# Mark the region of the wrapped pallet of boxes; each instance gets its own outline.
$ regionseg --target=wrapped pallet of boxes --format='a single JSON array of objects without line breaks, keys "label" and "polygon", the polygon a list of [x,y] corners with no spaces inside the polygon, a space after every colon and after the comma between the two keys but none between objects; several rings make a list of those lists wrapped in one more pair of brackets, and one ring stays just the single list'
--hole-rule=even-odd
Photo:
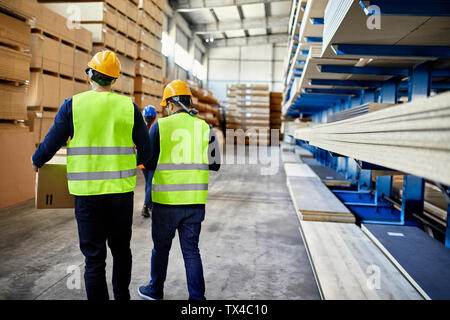
[{"label": "wrapped pallet of boxes", "polygon": [[[6,11],[0,14],[0,97],[1,101],[0,105],[0,120],[27,120],[27,115],[26,100],[25,98],[28,87],[26,84],[30,79],[30,65],[31,57],[29,53],[24,53],[31,48],[30,39],[30,27],[25,19],[19,19],[13,15],[19,14],[15,11]],[[23,7],[19,2],[15,5],[7,1],[5,2],[0,2],[0,5],[5,11],[8,7],[12,10],[15,8],[21,12],[29,7]]]},{"label": "wrapped pallet of boxes", "polygon": [[[225,106],[226,126],[227,129],[231,129],[235,130],[237,129],[241,129],[241,123],[237,106],[237,102],[236,93],[237,89],[236,86],[230,85],[228,86],[227,87],[227,94]],[[231,141],[227,141],[228,144]]]},{"label": "wrapped pallet of boxes", "polygon": [[[278,140],[281,140],[280,134],[280,130],[282,121],[281,117],[282,115],[282,103],[283,97],[281,92],[270,92],[270,124],[271,132],[272,134],[273,130],[278,130],[278,134],[279,138]],[[276,143],[275,140],[272,142]]]},{"label": "wrapped pallet of boxes", "polygon": [[[31,27],[31,43],[30,86],[27,93],[28,123],[33,136],[33,141],[36,145],[41,142],[50,128],[57,111],[64,100],[71,97],[75,94],[89,90],[88,79],[84,72],[89,59],[89,54],[92,49],[92,33],[82,26],[73,28],[69,28],[66,17],[42,4],[37,5],[35,22]],[[69,13],[62,10],[65,15]]]},{"label": "wrapped pallet of boxes", "polygon": [[246,132],[246,144],[252,143],[250,144],[268,145],[270,138],[270,97],[267,85],[249,84],[239,84],[234,87],[236,90],[235,94],[238,110],[240,114],[241,126]]}]

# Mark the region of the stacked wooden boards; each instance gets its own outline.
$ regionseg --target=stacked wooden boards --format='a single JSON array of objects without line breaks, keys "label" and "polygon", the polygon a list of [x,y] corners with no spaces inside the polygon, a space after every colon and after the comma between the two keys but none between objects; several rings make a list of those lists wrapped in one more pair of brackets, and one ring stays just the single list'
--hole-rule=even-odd
[{"label": "stacked wooden boards", "polygon": [[318,177],[298,176],[287,176],[287,185],[292,199],[298,215],[301,220],[314,221],[340,222],[345,223],[355,223],[355,217],[334,195],[322,182]]},{"label": "stacked wooden boards", "polygon": [[301,221],[301,232],[316,278],[323,299],[336,300],[422,300],[421,296],[396,268],[371,241],[358,226],[353,224],[305,221]]},{"label": "stacked wooden boards", "polygon": [[450,93],[445,93],[425,99],[417,99],[412,102],[399,105],[342,121],[296,130],[295,138],[307,141],[314,146],[353,158],[422,177],[448,185],[450,184],[450,172],[447,165],[450,161]]},{"label": "stacked wooden boards", "polygon": [[329,167],[325,166],[321,164],[313,158],[306,158],[301,160],[306,164],[320,177],[322,181],[325,185],[330,187],[335,186],[341,186],[348,187],[352,183],[339,173],[333,169]]},{"label": "stacked wooden boards", "polygon": [[336,113],[327,116],[327,123],[331,123],[334,122],[348,119],[352,118],[372,112],[380,110],[394,105],[395,104],[379,103],[369,103],[356,107],[355,107]]},{"label": "stacked wooden boards", "polygon": [[[298,159],[298,162],[290,161],[283,161],[284,165],[284,169],[287,177],[287,184],[293,203],[300,220],[338,222],[353,223],[356,221],[354,216],[323,183],[320,178],[307,164],[301,163],[300,158],[293,153],[290,153],[295,157],[288,160],[293,160]],[[289,151],[282,151],[288,155]]]}]

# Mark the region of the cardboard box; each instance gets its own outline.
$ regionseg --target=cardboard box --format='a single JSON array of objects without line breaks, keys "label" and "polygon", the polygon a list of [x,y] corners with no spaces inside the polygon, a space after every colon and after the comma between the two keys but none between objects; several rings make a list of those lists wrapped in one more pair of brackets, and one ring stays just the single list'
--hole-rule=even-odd
[{"label": "cardboard box", "polygon": [[116,50],[118,53],[125,54],[126,42],[126,38],[123,36],[119,34],[116,34]]},{"label": "cardboard box", "polygon": [[137,93],[150,93],[150,92],[152,89],[152,81],[142,76],[138,76],[135,78],[134,85],[134,91]]},{"label": "cardboard box", "polygon": [[76,29],[76,36],[75,40],[77,45],[82,48],[89,52],[92,50],[92,44],[93,42],[92,37],[93,37],[91,32],[82,26],[78,29]]},{"label": "cardboard box", "polygon": [[125,41],[126,51],[126,55],[133,59],[136,59],[138,56],[138,46],[136,42],[132,40],[126,38]]},{"label": "cardboard box", "polygon": [[5,9],[7,11],[15,13],[27,18],[31,18],[36,16],[35,15],[37,8],[37,2],[34,0],[0,0],[0,7]]},{"label": "cardboard box", "polygon": [[0,36],[1,42],[21,49],[21,51],[30,49],[30,26],[25,22],[2,13],[0,13]]},{"label": "cardboard box", "polygon": [[117,14],[118,18],[117,30],[122,33],[126,35],[127,33],[127,22],[128,20],[126,16],[121,14]]},{"label": "cardboard box", "polygon": [[128,1],[127,4],[126,14],[132,21],[137,22],[138,20],[138,13],[139,11],[137,5],[130,1]]},{"label": "cardboard box", "polygon": [[43,35],[37,34],[31,34],[31,59],[30,66],[31,68],[40,69],[56,73],[58,72],[59,56],[59,48],[60,42],[52,38]]},{"label": "cardboard box", "polygon": [[0,144],[2,147],[2,151],[0,155],[0,208],[4,208],[33,198],[34,194],[35,174],[31,165],[31,157],[35,149],[32,133],[23,125],[5,124],[0,124]]},{"label": "cardboard box", "polygon": [[85,81],[88,79],[87,74],[86,76],[85,70],[89,61],[89,54],[83,51],[76,49],[75,48],[74,57],[74,77],[77,79]]},{"label": "cardboard box", "polygon": [[60,88],[58,100],[58,107],[62,104],[64,100],[73,96],[74,90],[74,81],[70,79],[60,78],[59,77],[60,84]]},{"label": "cardboard box", "polygon": [[91,86],[87,83],[82,82],[74,81],[74,95],[79,93],[91,90]]},{"label": "cardboard box", "polygon": [[134,77],[135,75],[136,66],[136,62],[133,60],[129,58],[122,55],[117,55],[119,59],[121,67],[121,73]]},{"label": "cardboard box", "polygon": [[116,33],[115,31],[100,23],[95,23],[91,24],[83,24],[84,29],[85,28],[92,33],[92,42],[97,44],[101,44],[110,48],[114,50],[116,49]]},{"label": "cardboard box", "polygon": [[162,108],[160,105],[161,99],[158,98],[147,94],[142,93],[138,93],[134,95],[135,97],[135,103],[139,106],[140,110],[142,110],[148,105],[153,105],[156,109],[158,112],[162,112]]},{"label": "cardboard box", "polygon": [[27,99],[27,106],[32,107],[40,107],[59,108],[59,102],[60,82],[58,77],[46,74],[39,72],[31,72],[30,86],[28,90]]},{"label": "cardboard box", "polygon": [[15,81],[23,83],[30,79],[30,65],[31,55],[27,54],[5,47],[0,47],[0,79],[5,80]]},{"label": "cardboard box", "polygon": [[0,83],[0,119],[21,120],[26,120],[27,118],[26,96],[26,92],[27,86],[24,85],[20,86],[15,86],[11,84]]},{"label": "cardboard box", "polygon": [[138,17],[138,24],[149,31],[153,30],[152,29],[153,21],[151,17],[143,10],[139,10]]},{"label": "cardboard box", "polygon": [[51,10],[44,5],[39,4],[36,13],[36,24],[35,26],[39,29],[59,38],[71,43],[75,43],[76,37],[76,29],[69,29],[67,25],[67,18]]},{"label": "cardboard box", "polygon": [[138,4],[139,9],[141,9],[145,11],[145,12],[151,16],[153,9],[154,5],[151,0],[139,0],[139,6]]},{"label": "cardboard box", "polygon": [[53,124],[57,112],[43,111],[44,112],[36,111],[28,111],[28,120],[25,122],[33,136],[33,143],[38,144],[42,142]]},{"label": "cardboard box", "polygon": [[122,76],[118,79],[121,79],[122,83],[122,92],[132,94],[134,91],[134,78],[124,75],[120,75]]},{"label": "cardboard box", "polygon": [[127,9],[127,4],[128,0],[115,0],[114,5],[116,9],[124,15],[126,15]]},{"label": "cardboard box", "polygon": [[59,73],[65,76],[72,77],[74,76],[74,47],[62,43],[61,42],[59,52],[60,50],[59,63],[60,63],[59,68]]},{"label": "cardboard box", "polygon": [[139,38],[139,34],[141,29],[139,27],[134,21],[128,20],[127,23],[127,36],[132,39],[136,40]]},{"label": "cardboard box", "polygon": [[36,177],[36,188],[35,205],[36,209],[51,209],[74,208],[74,204],[75,200],[74,196],[69,193],[67,177],[67,164],[65,156],[55,156],[46,164],[40,168]]}]

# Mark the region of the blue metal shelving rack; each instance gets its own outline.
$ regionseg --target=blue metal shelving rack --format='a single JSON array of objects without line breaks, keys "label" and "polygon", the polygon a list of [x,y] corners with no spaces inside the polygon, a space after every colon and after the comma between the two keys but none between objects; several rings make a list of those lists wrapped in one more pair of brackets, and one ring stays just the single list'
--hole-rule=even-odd
[{"label": "blue metal shelving rack", "polygon": [[[450,78],[450,69],[434,69],[432,63],[427,61],[416,65],[410,69],[401,68],[369,67],[356,67],[329,65],[320,65],[320,71],[327,73],[340,73],[364,75],[385,75],[391,78],[386,81],[364,81],[321,79],[311,79],[311,84],[344,87],[340,89],[307,88],[304,93],[299,96],[286,113],[287,117],[309,116],[316,122],[323,122],[327,114],[343,111],[369,102],[398,103],[400,97],[408,97],[408,101],[430,96],[431,92],[439,93],[450,89],[450,83],[441,80],[445,78]],[[370,224],[413,225],[421,225],[418,221],[412,217],[412,213],[422,212],[424,208],[424,196],[425,180],[421,177],[409,175],[404,175],[401,209],[397,209],[389,199],[392,197],[393,186],[393,176],[377,176],[374,184],[372,180],[372,169],[377,166],[367,163],[359,163],[352,159],[339,155],[334,155],[327,151],[309,145],[303,141],[297,140],[297,144],[309,149],[320,163],[335,169],[352,182],[352,187],[348,189],[337,189],[333,190],[343,203],[360,218],[361,223]],[[430,56],[437,58],[450,58],[450,47],[438,47],[386,46],[352,45],[350,46],[338,46],[337,55],[353,54],[380,55],[380,52],[387,52],[389,56],[407,57]],[[445,238],[445,246],[450,248],[450,200],[448,187],[440,186],[448,201],[447,224]]]}]

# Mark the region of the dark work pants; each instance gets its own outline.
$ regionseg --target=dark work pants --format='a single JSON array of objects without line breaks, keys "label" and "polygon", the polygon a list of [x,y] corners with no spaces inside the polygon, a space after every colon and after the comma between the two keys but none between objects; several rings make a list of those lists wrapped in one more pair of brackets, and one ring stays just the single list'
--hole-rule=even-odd
[{"label": "dark work pants", "polygon": [[152,251],[151,266],[151,279],[150,286],[154,297],[163,298],[164,283],[166,279],[169,253],[176,230],[178,230],[179,238],[184,261],[187,280],[187,285],[189,293],[189,299],[196,300],[200,300],[204,299],[205,287],[201,257],[198,246],[201,227],[201,223],[204,219],[205,215],[205,205],[188,205],[184,206],[180,205],[172,206],[154,203],[153,207],[152,222],[152,236],[154,247]]},{"label": "dark work pants", "polygon": [[152,188],[152,181],[154,173],[154,170],[141,169],[145,179],[145,196],[144,205],[150,206],[151,208],[152,202],[152,194],[151,196]]},{"label": "dark work pants", "polygon": [[75,214],[78,226],[80,248],[85,258],[85,285],[88,300],[109,299],[105,272],[107,251],[106,242],[110,248],[113,258],[113,268],[112,281],[115,300],[130,300],[129,285],[131,278],[132,258],[130,246],[132,231],[133,207],[133,192],[128,193],[92,196],[75,196]]}]

